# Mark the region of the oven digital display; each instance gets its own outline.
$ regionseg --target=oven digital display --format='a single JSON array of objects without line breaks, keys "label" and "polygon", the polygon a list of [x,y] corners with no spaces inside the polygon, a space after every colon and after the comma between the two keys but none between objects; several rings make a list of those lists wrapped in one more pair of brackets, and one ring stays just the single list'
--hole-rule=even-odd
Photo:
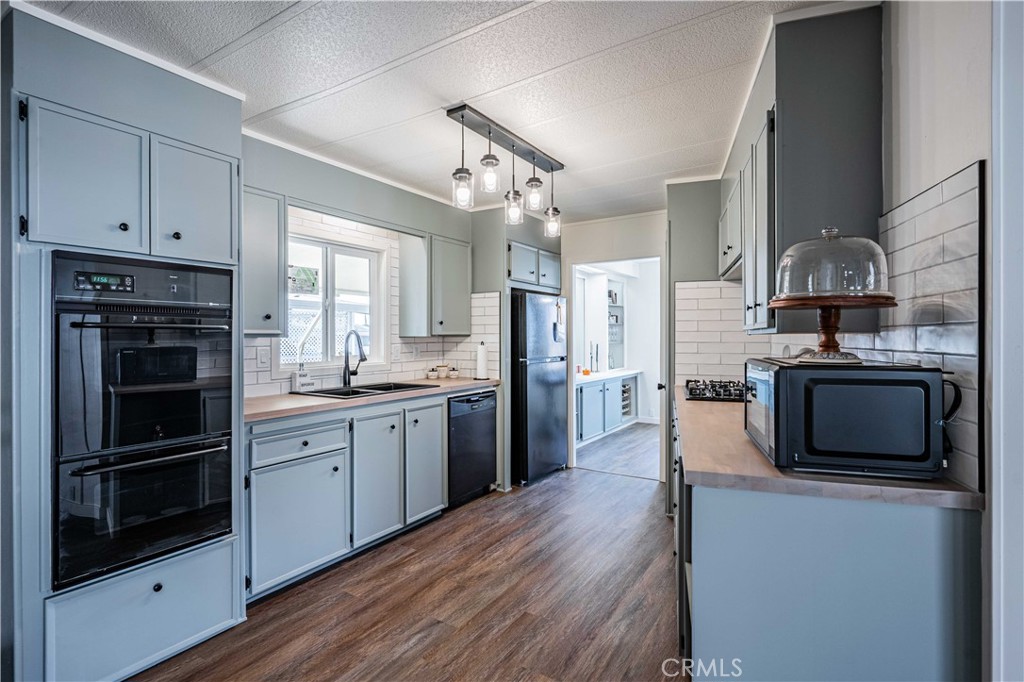
[{"label": "oven digital display", "polygon": [[103,273],[74,272],[74,290],[83,290],[129,292],[135,292],[135,277],[131,275]]}]

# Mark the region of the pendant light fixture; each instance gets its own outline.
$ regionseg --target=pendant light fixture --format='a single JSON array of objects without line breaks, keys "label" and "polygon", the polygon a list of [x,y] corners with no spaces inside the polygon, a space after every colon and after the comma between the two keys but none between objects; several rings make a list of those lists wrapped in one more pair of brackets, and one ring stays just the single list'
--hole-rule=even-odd
[{"label": "pendant light fixture", "polygon": [[561,221],[560,210],[554,206],[554,193],[553,180],[554,174],[552,171],[550,180],[551,186],[551,204],[544,212],[545,217],[544,226],[544,233],[546,237],[552,238],[559,237],[561,233]]},{"label": "pendant light fixture", "polygon": [[461,165],[452,173],[452,205],[457,208],[466,209],[472,208],[474,204],[473,189],[473,175],[469,169],[465,167],[465,118],[464,114],[459,117],[462,125],[462,146]]},{"label": "pendant light fixture", "polygon": [[526,197],[526,206],[528,210],[535,211],[540,211],[543,205],[543,198],[541,190],[543,183],[536,175],[536,158],[534,155],[533,160],[533,177],[531,177],[525,182],[528,189]]},{"label": "pendant light fixture", "polygon": [[497,167],[500,162],[497,156],[493,154],[491,145],[492,139],[492,131],[488,125],[488,153],[481,158],[481,165],[485,168],[481,175],[480,188],[482,192],[489,193],[497,193],[500,188],[500,177],[497,171]]},{"label": "pendant light fixture", "polygon": [[517,225],[523,223],[524,215],[523,195],[515,187],[515,146],[513,143],[512,148],[512,189],[505,194],[505,221],[507,225]]}]

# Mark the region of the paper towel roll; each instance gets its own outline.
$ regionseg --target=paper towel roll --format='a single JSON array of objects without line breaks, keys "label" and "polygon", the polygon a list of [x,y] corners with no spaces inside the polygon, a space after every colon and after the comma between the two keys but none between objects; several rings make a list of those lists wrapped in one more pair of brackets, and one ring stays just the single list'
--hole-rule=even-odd
[{"label": "paper towel roll", "polygon": [[487,350],[484,342],[481,342],[477,348],[476,365],[474,377],[476,379],[488,379],[487,356]]}]

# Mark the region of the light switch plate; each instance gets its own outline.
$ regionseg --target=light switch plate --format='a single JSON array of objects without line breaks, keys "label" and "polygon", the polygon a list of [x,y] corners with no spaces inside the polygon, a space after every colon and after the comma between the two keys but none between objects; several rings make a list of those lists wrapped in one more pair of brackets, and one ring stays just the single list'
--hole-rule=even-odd
[{"label": "light switch plate", "polygon": [[271,348],[267,347],[259,347],[257,350],[257,367],[260,369],[269,369],[271,362]]}]

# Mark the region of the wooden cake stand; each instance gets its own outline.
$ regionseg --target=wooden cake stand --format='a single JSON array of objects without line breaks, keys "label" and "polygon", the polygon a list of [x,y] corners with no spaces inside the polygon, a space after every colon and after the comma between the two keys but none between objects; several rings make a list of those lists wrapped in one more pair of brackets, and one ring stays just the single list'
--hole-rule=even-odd
[{"label": "wooden cake stand", "polygon": [[894,296],[890,294],[874,294],[868,295],[802,296],[798,297],[776,298],[769,302],[769,309],[805,309],[816,308],[818,312],[818,325],[819,343],[817,351],[800,357],[800,362],[833,363],[861,363],[861,359],[854,354],[842,351],[836,337],[839,329],[842,308],[884,308],[897,306]]}]

